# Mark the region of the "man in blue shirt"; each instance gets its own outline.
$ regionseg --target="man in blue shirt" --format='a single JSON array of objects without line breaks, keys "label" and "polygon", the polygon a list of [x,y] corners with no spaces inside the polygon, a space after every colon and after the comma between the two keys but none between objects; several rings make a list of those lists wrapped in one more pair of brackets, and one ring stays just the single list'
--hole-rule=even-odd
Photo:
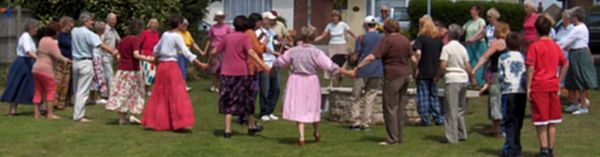
[{"label": "man in blue shirt", "polygon": [[[354,82],[353,95],[353,101],[351,113],[352,117],[352,124],[349,128],[350,130],[357,131],[361,130],[366,131],[370,130],[370,118],[374,101],[380,88],[380,78],[383,77],[383,66],[381,60],[377,59],[357,71],[357,77]],[[377,45],[382,37],[383,36],[376,31],[377,22],[376,18],[372,16],[367,16],[364,20],[364,26],[366,33],[358,38],[355,45],[355,52],[359,53],[358,63],[365,59],[364,58],[370,54]],[[361,113],[360,106],[361,104],[365,105]]]},{"label": "man in blue shirt", "polygon": [[93,48],[99,47],[105,51],[117,56],[118,54],[117,50],[113,49],[102,43],[99,36],[92,32],[90,29],[94,23],[92,14],[87,12],[82,12],[78,19],[82,25],[82,26],[75,28],[71,31],[72,39],[72,43],[73,73],[74,91],[76,95],[75,100],[73,118],[74,121],[83,122],[89,122],[90,120],[85,118],[85,102],[87,102],[94,74],[92,60]]}]

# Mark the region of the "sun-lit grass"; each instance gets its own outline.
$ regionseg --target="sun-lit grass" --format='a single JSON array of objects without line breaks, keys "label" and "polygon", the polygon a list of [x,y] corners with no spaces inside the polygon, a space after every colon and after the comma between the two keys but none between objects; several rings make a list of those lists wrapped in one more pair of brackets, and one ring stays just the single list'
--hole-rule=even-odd
[{"label": "sun-lit grass", "polygon": [[[189,83],[194,88],[190,94],[192,98],[196,115],[196,126],[192,133],[157,132],[146,130],[140,125],[124,126],[115,125],[117,114],[105,111],[101,105],[87,106],[87,115],[95,121],[88,124],[75,123],[68,119],[72,112],[71,108],[58,112],[62,120],[33,119],[31,106],[23,105],[18,108],[23,115],[10,118],[4,115],[8,109],[7,103],[0,106],[0,156],[146,156],[150,157],[163,156],[323,156],[404,156],[426,156],[489,157],[498,156],[504,139],[488,137],[481,133],[484,127],[488,126],[486,97],[470,100],[467,121],[470,135],[468,141],[454,145],[440,144],[444,132],[442,126],[425,127],[409,126],[405,128],[405,143],[401,145],[379,146],[375,144],[385,138],[385,130],[383,126],[375,126],[371,132],[351,132],[346,129],[346,125],[324,121],[321,126],[322,143],[311,143],[312,137],[308,136],[309,143],[302,148],[295,145],[297,137],[294,123],[282,120],[274,122],[261,122],[266,129],[257,136],[247,136],[245,127],[234,125],[234,136],[230,139],[222,139],[223,117],[217,113],[218,99],[217,94],[206,91],[211,81],[204,79]],[[592,104],[590,114],[581,116],[564,115],[564,123],[559,126],[555,151],[558,157],[568,156],[587,157],[600,156],[600,137],[596,134],[600,127],[600,111],[597,104],[600,100],[600,92],[593,91],[590,93]],[[533,126],[528,115],[522,138],[525,156],[531,156],[539,150]],[[280,115],[281,105],[279,104],[276,115]],[[313,130],[307,126],[308,135]],[[346,86],[352,83],[344,82]],[[282,76],[288,72],[281,72]],[[285,75],[281,80],[285,82]]]}]

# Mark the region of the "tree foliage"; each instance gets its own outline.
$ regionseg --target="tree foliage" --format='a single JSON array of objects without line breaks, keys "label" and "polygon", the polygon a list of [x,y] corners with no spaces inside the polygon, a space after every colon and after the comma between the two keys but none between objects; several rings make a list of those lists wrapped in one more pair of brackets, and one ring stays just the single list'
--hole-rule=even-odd
[{"label": "tree foliage", "polygon": [[107,14],[111,12],[117,14],[119,20],[117,28],[121,33],[126,27],[131,19],[139,19],[145,21],[149,20],[151,18],[156,18],[164,24],[168,17],[175,14],[181,14],[187,18],[192,23],[198,24],[198,20],[202,20],[206,12],[206,8],[209,2],[201,0],[182,0],[178,1],[170,0],[42,0],[17,0],[17,3],[31,11],[33,15],[44,23],[46,23],[52,20],[57,20],[64,16],[69,16],[76,19],[82,11],[87,11],[94,13],[96,20],[104,20]]}]

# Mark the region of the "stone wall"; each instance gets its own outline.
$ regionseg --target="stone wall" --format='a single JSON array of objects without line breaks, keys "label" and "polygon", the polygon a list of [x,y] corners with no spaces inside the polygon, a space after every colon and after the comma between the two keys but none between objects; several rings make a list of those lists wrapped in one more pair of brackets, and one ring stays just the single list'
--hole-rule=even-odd
[{"label": "stone wall", "polygon": [[[327,120],[335,122],[346,123],[351,123],[351,117],[350,112],[353,99],[352,98],[352,88],[348,87],[337,87],[331,89],[323,88],[322,91],[325,103],[329,103],[329,111],[327,115]],[[408,101],[405,107],[405,122],[408,124],[415,124],[420,122],[420,117],[417,111],[415,99],[416,95],[416,89],[410,87],[407,92]],[[373,112],[371,116],[371,122],[374,124],[383,124],[382,101],[382,93],[380,90],[373,106]],[[478,97],[478,91],[468,91],[467,96],[469,98]],[[443,102],[443,89],[441,89],[437,92],[440,97],[440,102]],[[361,105],[361,109],[363,108]]]}]

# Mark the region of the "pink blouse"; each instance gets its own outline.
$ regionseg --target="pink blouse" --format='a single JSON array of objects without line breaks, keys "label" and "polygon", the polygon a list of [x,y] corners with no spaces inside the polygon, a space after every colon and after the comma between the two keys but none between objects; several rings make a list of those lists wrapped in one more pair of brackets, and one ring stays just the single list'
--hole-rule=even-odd
[{"label": "pink blouse", "polygon": [[535,13],[531,13],[531,15],[525,17],[523,26],[524,32],[524,38],[523,36],[525,43],[527,43],[528,44],[534,42],[538,37],[537,32],[535,26],[535,22],[538,16],[539,15]]},{"label": "pink blouse", "polygon": [[303,44],[287,50],[281,57],[280,56],[274,64],[275,67],[283,67],[292,66],[291,73],[298,75],[318,75],[318,69],[321,69],[326,72],[333,75],[337,74],[339,71],[337,65],[333,63],[331,59],[322,51],[314,46],[309,44]]},{"label": "pink blouse", "polygon": [[66,58],[61,54],[60,49],[58,45],[58,41],[50,37],[43,37],[40,41],[39,43],[37,55],[37,59],[34,65],[33,64],[32,72],[35,73],[44,73],[49,75],[53,77],[54,75],[54,71],[53,69],[55,64],[54,62],[61,60],[66,60]]}]

